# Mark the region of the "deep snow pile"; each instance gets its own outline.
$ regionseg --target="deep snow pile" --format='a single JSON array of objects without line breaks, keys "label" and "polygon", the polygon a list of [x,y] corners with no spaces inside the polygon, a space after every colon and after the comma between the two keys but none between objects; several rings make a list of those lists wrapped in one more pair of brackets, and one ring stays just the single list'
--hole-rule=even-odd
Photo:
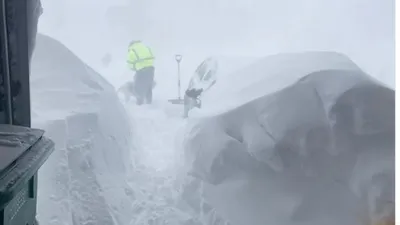
[{"label": "deep snow pile", "polygon": [[188,172],[197,179],[202,190],[202,197],[224,217],[235,225],[263,225],[267,224],[276,225],[307,224],[324,225],[344,224],[353,225],[370,224],[394,215],[394,92],[363,72],[345,56],[330,52],[308,52],[304,53],[275,55],[261,60],[228,76],[224,81],[220,80],[203,98],[204,108],[196,111],[196,118],[189,120],[183,142]]},{"label": "deep snow pile", "polygon": [[132,135],[129,118],[119,101],[113,87],[98,74],[85,64],[57,40],[39,34],[31,66],[31,90],[33,127],[38,127],[46,130],[46,134],[56,142],[56,150],[42,168],[39,175],[38,212],[39,223],[50,225],[115,224],[126,225],[130,224],[132,217],[132,203],[134,199],[133,192],[127,181],[132,168],[130,160],[130,152],[132,148]]}]

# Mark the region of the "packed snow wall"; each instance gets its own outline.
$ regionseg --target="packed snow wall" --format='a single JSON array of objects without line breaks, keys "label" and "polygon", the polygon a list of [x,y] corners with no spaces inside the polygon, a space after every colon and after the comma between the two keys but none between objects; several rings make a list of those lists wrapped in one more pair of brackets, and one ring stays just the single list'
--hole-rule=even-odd
[{"label": "packed snow wall", "polygon": [[56,142],[56,150],[39,172],[38,203],[38,219],[41,224],[53,225],[110,224],[118,224],[123,225],[130,224],[132,209],[133,193],[126,181],[132,168],[130,160],[130,152],[133,147],[130,121],[112,86],[97,73],[84,63],[59,41],[47,36],[38,34],[36,46],[31,65],[31,89],[33,126],[46,130],[46,134]]},{"label": "packed snow wall", "polygon": [[189,174],[196,178],[204,200],[215,209],[221,216],[235,225],[266,225],[289,225],[294,224],[323,225],[346,224],[356,225],[375,224],[379,221],[394,219],[394,170],[395,92],[363,72],[346,56],[332,52],[307,52],[303,53],[274,55],[258,61],[230,75],[228,80],[218,82],[203,98],[204,108],[199,110],[195,118],[189,119],[183,141],[187,170]]}]

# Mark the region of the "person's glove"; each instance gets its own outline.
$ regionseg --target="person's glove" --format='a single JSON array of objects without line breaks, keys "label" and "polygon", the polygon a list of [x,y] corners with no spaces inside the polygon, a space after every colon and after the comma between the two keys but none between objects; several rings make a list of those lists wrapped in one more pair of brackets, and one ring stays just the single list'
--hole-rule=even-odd
[{"label": "person's glove", "polygon": [[196,99],[196,106],[197,108],[201,108],[202,104],[202,103],[200,99]]},{"label": "person's glove", "polygon": [[202,88],[200,89],[196,89],[198,90],[194,89],[186,90],[185,94],[189,97],[195,99],[197,99],[201,94],[203,90]]}]

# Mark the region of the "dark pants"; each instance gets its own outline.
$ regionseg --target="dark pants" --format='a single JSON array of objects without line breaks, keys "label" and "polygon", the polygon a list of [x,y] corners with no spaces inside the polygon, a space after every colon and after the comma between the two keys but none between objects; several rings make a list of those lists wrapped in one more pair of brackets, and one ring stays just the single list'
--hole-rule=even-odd
[{"label": "dark pants", "polygon": [[134,92],[137,99],[137,104],[139,105],[143,104],[145,100],[149,104],[153,103],[152,102],[152,93],[154,78],[154,71],[155,71],[154,67],[149,67],[136,71],[136,73],[134,79]]}]

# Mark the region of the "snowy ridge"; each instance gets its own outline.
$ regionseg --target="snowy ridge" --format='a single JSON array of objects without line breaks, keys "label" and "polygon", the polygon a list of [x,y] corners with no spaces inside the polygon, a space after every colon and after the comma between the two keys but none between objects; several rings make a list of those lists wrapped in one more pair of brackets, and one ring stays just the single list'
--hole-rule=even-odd
[{"label": "snowy ridge", "polygon": [[[204,109],[201,114],[212,111],[225,111],[233,107],[239,106],[250,101],[277,91],[296,82],[300,78],[308,74],[322,70],[328,69],[347,70],[354,70],[359,71],[360,69],[344,55],[338,53],[326,52],[309,52],[306,57],[302,57],[305,53],[293,53],[288,56],[287,54],[279,54],[262,58],[257,58],[242,66],[237,66],[238,59],[233,61],[235,70],[225,70],[229,71],[216,86],[203,97],[204,101]],[[294,74],[294,69],[298,70]]]},{"label": "snowy ridge", "polygon": [[130,153],[133,146],[130,121],[112,86],[58,41],[47,36],[39,34],[31,66],[31,88],[33,127],[39,127],[46,130],[46,135],[54,140],[56,144],[56,150],[39,172],[38,219],[41,224],[56,225],[110,224],[126,225],[131,223],[133,192],[127,181],[132,168]]},{"label": "snowy ridge", "polygon": [[352,225],[373,224],[378,221],[391,219],[394,212],[394,91],[363,72],[344,55],[328,52],[308,52],[302,53],[277,55],[265,58],[226,77],[225,81],[219,81],[203,98],[204,108],[197,111],[196,117],[188,121],[183,142],[188,172],[199,180],[202,187],[202,196],[226,219],[234,225],[265,225],[266,221],[272,225],[312,224],[324,225],[345,224]]}]

